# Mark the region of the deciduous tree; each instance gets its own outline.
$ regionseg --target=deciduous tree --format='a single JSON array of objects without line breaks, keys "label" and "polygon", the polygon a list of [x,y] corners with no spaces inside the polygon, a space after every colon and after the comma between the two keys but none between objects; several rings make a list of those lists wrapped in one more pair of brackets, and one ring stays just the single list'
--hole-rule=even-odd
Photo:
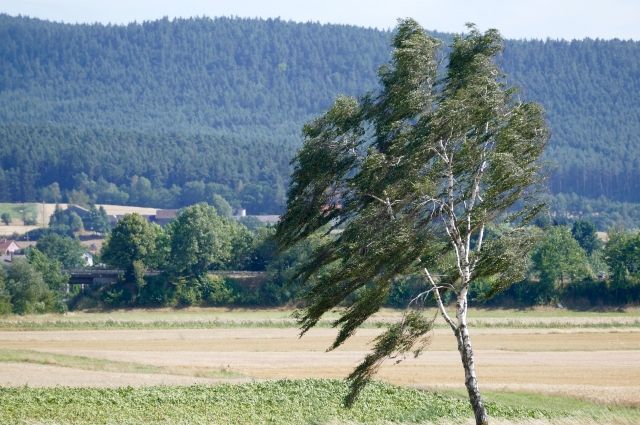
[{"label": "deciduous tree", "polygon": [[571,231],[572,235],[578,242],[588,255],[590,255],[601,247],[601,244],[597,237],[595,225],[588,221],[578,220],[573,223]]},{"label": "deciduous tree", "polygon": [[[305,308],[298,313],[303,334],[315,325],[324,313],[347,302],[348,306],[334,323],[340,330],[331,348],[339,347],[359,326],[385,303],[394,277],[421,274],[424,286],[415,294],[403,319],[378,337],[373,350],[349,377],[351,388],[348,404],[386,358],[421,352],[434,319],[420,310],[428,296],[435,298],[440,314],[454,334],[464,370],[466,386],[477,424],[489,423],[478,386],[473,352],[467,324],[467,293],[477,279],[491,280],[496,292],[522,277],[533,238],[522,224],[542,207],[533,197],[539,174],[538,160],[549,137],[541,106],[516,100],[493,60],[503,46],[498,32],[492,29],[482,34],[471,25],[467,34],[454,39],[444,76],[439,76],[439,42],[428,35],[414,20],[403,20],[396,29],[392,62],[379,70],[381,91],[358,100],[341,96],[324,115],[304,126],[305,143],[296,156],[286,213],[278,226],[278,240],[283,247],[291,246],[315,233],[342,229],[320,246],[299,273],[307,283]],[[510,223],[510,230],[485,238],[485,226],[494,222]],[[454,298],[453,309],[444,305],[444,293]]]},{"label": "deciduous tree", "polygon": [[109,235],[102,249],[101,258],[106,264],[124,269],[125,273],[123,285],[127,292],[125,302],[134,303],[139,290],[144,283],[143,277],[147,268],[157,267],[157,246],[162,234],[162,230],[159,226],[150,223],[139,214],[134,213],[125,215],[123,219],[119,221]]},{"label": "deciduous tree", "polygon": [[587,276],[589,272],[588,267],[588,261],[585,252],[574,238],[568,228],[563,226],[556,226],[547,230],[544,236],[538,245],[534,249],[532,257],[534,270],[538,273],[541,284],[547,284],[550,288],[557,287],[563,288],[576,278],[582,278]]},{"label": "deciduous tree", "polygon": [[77,239],[64,236],[54,233],[50,233],[39,239],[36,245],[37,249],[48,257],[53,260],[59,261],[64,268],[73,268],[80,267],[85,264],[82,255],[85,251],[85,249]]},{"label": "deciduous tree", "polygon": [[231,258],[232,238],[232,224],[217,214],[215,208],[203,203],[182,209],[176,219],[170,223],[167,231],[170,239],[170,249],[168,265],[176,275],[183,277],[202,277],[211,267],[220,266]]}]

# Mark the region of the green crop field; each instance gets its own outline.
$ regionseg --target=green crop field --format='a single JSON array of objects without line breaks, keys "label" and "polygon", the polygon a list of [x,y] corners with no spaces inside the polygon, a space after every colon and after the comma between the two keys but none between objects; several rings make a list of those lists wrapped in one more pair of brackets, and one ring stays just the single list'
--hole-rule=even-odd
[{"label": "green crop field", "polygon": [[[240,384],[225,384],[214,386],[164,387],[104,389],[55,388],[51,389],[17,388],[0,390],[0,423],[131,424],[151,424],[162,423],[195,424],[209,423],[246,424],[394,423],[465,423],[471,413],[467,402],[459,397],[399,387],[377,382],[367,387],[352,409],[342,407],[342,398],[346,393],[346,385],[340,380],[281,380]],[[510,420],[537,419],[544,420],[575,416],[577,412],[554,409],[547,411],[542,408],[520,407],[508,402],[488,402],[489,413],[494,417]],[[603,412],[592,411],[586,417],[599,418]]]},{"label": "green crop field", "polygon": [[[344,408],[341,401],[347,390],[345,382],[334,380],[281,380],[240,384],[224,384],[212,386],[175,386],[107,389],[67,388],[0,388],[0,423],[25,424],[246,424],[358,424],[418,423],[459,424],[468,422],[470,411],[467,401],[455,393],[428,392],[375,382],[368,386],[352,408]],[[515,423],[534,420],[538,423],[610,423],[631,423],[640,420],[640,411],[628,408],[599,406],[565,398],[542,397],[528,394],[511,394],[491,393],[487,404],[490,415],[501,423]]]}]

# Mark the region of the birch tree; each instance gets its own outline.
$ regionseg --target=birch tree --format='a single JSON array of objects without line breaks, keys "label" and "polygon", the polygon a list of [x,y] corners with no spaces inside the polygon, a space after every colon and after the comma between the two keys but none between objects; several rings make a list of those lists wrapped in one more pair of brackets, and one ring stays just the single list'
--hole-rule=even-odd
[{"label": "birch tree", "polygon": [[[338,347],[384,304],[394,278],[420,274],[424,285],[409,304],[401,321],[391,326],[375,340],[373,350],[348,378],[352,388],[345,402],[351,404],[385,359],[420,354],[426,344],[429,332],[438,316],[447,323],[456,339],[470,402],[478,425],[489,421],[479,389],[467,319],[469,287],[479,279],[491,281],[495,292],[522,278],[526,270],[525,260],[534,240],[524,225],[542,206],[534,197],[540,180],[539,159],[549,136],[540,105],[519,101],[494,62],[503,45],[496,29],[482,33],[470,24],[466,34],[455,38],[447,58],[443,53],[439,41],[429,36],[414,20],[401,20],[395,32],[392,61],[379,69],[380,91],[360,98],[339,97],[327,112],[304,127],[305,141],[295,160],[287,207],[276,234],[282,247],[288,247],[318,232],[326,233],[325,241],[298,273],[306,283],[304,295],[306,306],[297,313],[303,334],[316,324],[323,314],[339,306],[346,306],[333,324],[340,329],[331,349]],[[433,315],[423,308],[428,300],[435,300],[439,314]],[[486,232],[491,224],[509,225],[507,232]]]}]

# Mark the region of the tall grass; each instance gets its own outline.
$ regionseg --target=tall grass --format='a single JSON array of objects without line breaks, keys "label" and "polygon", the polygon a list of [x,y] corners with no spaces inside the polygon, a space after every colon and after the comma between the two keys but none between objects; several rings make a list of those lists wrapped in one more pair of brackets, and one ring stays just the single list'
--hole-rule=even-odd
[{"label": "tall grass", "polygon": [[[62,317],[58,319],[40,320],[29,320],[8,318],[0,320],[0,330],[9,331],[81,330],[136,329],[208,329],[231,328],[288,328],[297,327],[296,321],[292,319],[240,320],[215,319],[211,320],[131,320],[123,319],[115,320],[111,319],[93,320],[68,320]],[[480,328],[542,329],[640,329],[640,319],[630,320],[582,321],[548,321],[505,319],[473,319],[469,321],[469,327]],[[383,328],[389,324],[390,320],[373,320],[364,323],[362,328]],[[320,320],[316,326],[322,328],[328,328],[333,326],[333,320]],[[435,328],[446,328],[445,324],[437,323]]]}]

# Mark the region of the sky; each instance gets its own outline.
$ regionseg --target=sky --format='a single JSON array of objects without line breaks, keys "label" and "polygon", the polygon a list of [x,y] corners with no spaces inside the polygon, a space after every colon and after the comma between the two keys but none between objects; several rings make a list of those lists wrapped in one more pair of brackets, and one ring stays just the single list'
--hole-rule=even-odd
[{"label": "sky", "polygon": [[20,14],[45,19],[70,23],[91,23],[95,22],[121,24],[159,19],[163,17],[226,16],[273,18],[303,22],[337,23],[384,29],[393,28],[398,18],[413,17],[426,29],[447,32],[463,32],[465,22],[475,22],[480,29],[497,28],[506,38],[527,39],[550,39],[614,38],[640,40],[640,1],[634,0],[443,0],[219,0],[1,0],[0,12],[15,16]]}]

